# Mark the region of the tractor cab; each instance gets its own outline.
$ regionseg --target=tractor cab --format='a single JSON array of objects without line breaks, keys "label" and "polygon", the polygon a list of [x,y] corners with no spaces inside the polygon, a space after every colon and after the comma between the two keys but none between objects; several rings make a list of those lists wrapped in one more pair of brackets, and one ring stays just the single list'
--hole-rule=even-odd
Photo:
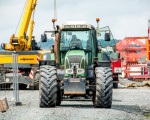
[{"label": "tractor cab", "polygon": [[[85,81],[88,69],[87,71],[87,66],[93,65],[92,64],[92,52],[93,46],[92,37],[93,37],[91,33],[92,33],[91,27],[92,26],[85,23],[81,23],[75,24],[77,23],[70,24],[62,25],[60,32],[59,49],[59,56],[60,60],[58,61],[61,63],[59,64],[64,66],[64,79],[66,79],[64,83],[64,87],[67,88],[64,90],[64,94],[73,94],[74,92],[77,94],[85,94],[86,92],[86,79]],[[81,81],[79,82],[70,82],[72,81],[76,80],[74,81]],[[76,86],[78,89],[75,90]]]},{"label": "tractor cab", "polygon": [[63,65],[65,64],[65,56],[71,53],[74,54],[80,53],[82,51],[84,54],[86,58],[85,58],[86,60],[86,62],[89,66],[92,62],[91,63],[92,59],[92,40],[91,29],[91,25],[83,24],[74,24],[76,23],[68,25],[63,25],[60,33],[60,43],[59,48],[60,46],[59,50],[60,54],[60,64]]}]

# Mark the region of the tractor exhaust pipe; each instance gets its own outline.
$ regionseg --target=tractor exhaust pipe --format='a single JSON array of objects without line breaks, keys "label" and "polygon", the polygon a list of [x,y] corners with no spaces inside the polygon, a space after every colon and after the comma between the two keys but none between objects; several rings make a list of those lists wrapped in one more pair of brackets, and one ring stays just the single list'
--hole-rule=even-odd
[{"label": "tractor exhaust pipe", "polygon": [[56,27],[55,23],[57,20],[57,13],[56,4],[56,0],[54,0],[54,19],[52,19],[53,24],[53,28],[56,32]]},{"label": "tractor exhaust pipe", "polygon": [[97,31],[99,31],[99,23],[100,19],[98,18],[96,18],[97,26]]}]

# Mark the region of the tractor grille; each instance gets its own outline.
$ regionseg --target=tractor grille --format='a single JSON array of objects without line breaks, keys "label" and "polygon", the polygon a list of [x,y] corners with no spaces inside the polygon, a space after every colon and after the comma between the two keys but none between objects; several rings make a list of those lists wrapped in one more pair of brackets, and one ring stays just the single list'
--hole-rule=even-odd
[{"label": "tractor grille", "polygon": [[68,56],[69,62],[72,63],[80,63],[81,62],[82,56]]},{"label": "tractor grille", "polygon": [[70,64],[70,66],[73,66],[71,64],[73,63],[77,63],[80,67],[80,63],[82,59],[82,56],[68,56],[68,57]]}]

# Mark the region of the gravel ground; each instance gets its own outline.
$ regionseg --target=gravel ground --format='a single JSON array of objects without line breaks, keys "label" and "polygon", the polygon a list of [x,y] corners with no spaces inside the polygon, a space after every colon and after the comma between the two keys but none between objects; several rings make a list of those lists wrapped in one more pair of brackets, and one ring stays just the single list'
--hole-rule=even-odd
[{"label": "gravel ground", "polygon": [[112,108],[110,109],[105,109],[95,108],[94,109],[93,104],[90,100],[76,101],[70,100],[72,101],[63,101],[61,105],[61,106],[54,108],[39,108],[38,102],[39,98],[39,93],[38,91],[28,90],[21,90],[20,93],[20,101],[22,102],[22,106],[14,106],[12,100],[12,91],[0,91],[0,97],[7,97],[7,98],[9,105],[9,109],[8,111],[4,113],[0,113],[0,120],[78,120],[100,120],[98,119],[105,120],[114,120],[112,119],[119,120],[138,120],[149,119],[143,114],[148,113],[150,113],[150,88],[146,87],[140,88],[127,88],[121,85],[118,89],[114,89],[113,92],[113,99]]}]

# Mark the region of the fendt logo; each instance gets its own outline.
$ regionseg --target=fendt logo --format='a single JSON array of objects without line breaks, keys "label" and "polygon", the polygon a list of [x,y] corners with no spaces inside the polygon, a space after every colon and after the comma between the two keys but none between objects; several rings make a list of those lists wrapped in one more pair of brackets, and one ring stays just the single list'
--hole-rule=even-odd
[{"label": "fendt logo", "polygon": [[21,58],[20,60],[26,61],[27,60],[35,60],[32,58]]}]

